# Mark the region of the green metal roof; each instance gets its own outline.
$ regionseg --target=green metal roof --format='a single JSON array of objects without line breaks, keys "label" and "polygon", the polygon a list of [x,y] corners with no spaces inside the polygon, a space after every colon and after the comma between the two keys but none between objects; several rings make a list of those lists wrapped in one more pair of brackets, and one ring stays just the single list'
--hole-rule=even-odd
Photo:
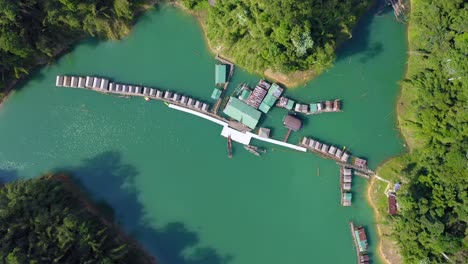
[{"label": "green metal roof", "polygon": [[231,97],[228,102],[223,112],[230,117],[240,122],[253,130],[255,128],[261,116],[261,112],[248,105],[235,97]]},{"label": "green metal roof", "polygon": [[359,230],[354,230],[354,235],[358,243],[359,249],[362,252],[366,251],[367,245],[367,240],[361,240],[359,234]]},{"label": "green metal roof", "polygon": [[258,109],[263,112],[266,113],[271,109],[271,106],[270,106],[263,101],[260,105]]},{"label": "green metal roof", "polygon": [[250,96],[251,92],[252,91],[244,89],[241,93],[240,99],[243,100],[248,100],[246,99]]},{"label": "green metal roof", "polygon": [[262,103],[264,103],[271,107],[271,106],[275,106],[274,105],[277,100],[277,98],[276,98],[270,93],[268,93],[264,99]]},{"label": "green metal roof", "polygon": [[226,83],[226,80],[227,66],[222,64],[216,64],[215,69],[215,83],[218,84],[222,84]]},{"label": "green metal roof", "polygon": [[212,93],[211,96],[212,99],[217,100],[220,98],[222,91],[219,89],[215,88]]},{"label": "green metal roof", "polygon": [[290,110],[293,109],[295,102],[293,100],[289,99],[287,104],[286,107],[285,105],[286,109]]},{"label": "green metal roof", "polygon": [[318,111],[318,108],[316,103],[312,103],[311,105],[310,103],[310,110],[311,112],[315,112]]},{"label": "green metal roof", "polygon": [[348,192],[347,193],[346,192],[344,196],[345,200],[351,201],[352,197],[352,193]]},{"label": "green metal roof", "polygon": [[283,92],[285,90],[278,85],[279,84],[273,83],[268,91],[268,93],[274,95],[274,97],[279,98]]}]

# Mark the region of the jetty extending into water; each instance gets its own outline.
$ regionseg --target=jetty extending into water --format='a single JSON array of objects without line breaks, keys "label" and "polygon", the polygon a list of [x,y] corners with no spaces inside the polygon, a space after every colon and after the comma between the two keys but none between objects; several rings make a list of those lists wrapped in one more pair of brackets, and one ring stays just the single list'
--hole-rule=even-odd
[{"label": "jetty extending into water", "polygon": [[138,96],[150,100],[152,99],[159,100],[193,109],[200,112],[209,113],[209,106],[208,104],[187,96],[171,91],[164,91],[150,87],[138,85],[117,83],[112,82],[108,79],[99,77],[89,76],[84,77],[82,76],[62,76],[60,75],[56,77],[56,86],[61,87],[78,88],[92,90],[108,94],[114,94],[124,96]]}]

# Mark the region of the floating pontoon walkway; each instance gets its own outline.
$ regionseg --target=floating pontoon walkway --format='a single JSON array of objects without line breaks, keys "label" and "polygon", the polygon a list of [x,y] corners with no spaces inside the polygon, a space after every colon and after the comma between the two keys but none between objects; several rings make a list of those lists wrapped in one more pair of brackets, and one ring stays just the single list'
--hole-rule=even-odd
[{"label": "floating pontoon walkway", "polygon": [[213,122],[223,126],[227,126],[228,124],[228,123],[221,120],[213,117],[209,115],[196,111],[183,107],[173,104],[169,104],[169,108],[175,109],[181,111],[195,115]]},{"label": "floating pontoon walkway", "polygon": [[214,117],[205,113],[203,113],[172,104],[168,104],[170,108],[185,112],[191,114],[195,115],[216,123],[224,127],[221,132],[221,136],[226,137],[231,136],[231,140],[238,142],[245,145],[249,145],[252,138],[266,142],[282,146],[288,148],[303,152],[306,152],[306,148],[276,140],[259,136],[250,132],[242,132],[235,129],[229,127],[228,122],[222,120]]}]

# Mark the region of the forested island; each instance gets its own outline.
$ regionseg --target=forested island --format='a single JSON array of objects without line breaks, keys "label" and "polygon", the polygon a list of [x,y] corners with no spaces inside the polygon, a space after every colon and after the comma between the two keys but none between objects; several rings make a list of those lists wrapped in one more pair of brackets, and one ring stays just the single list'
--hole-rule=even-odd
[{"label": "forested island", "polygon": [[25,263],[98,263],[102,264],[129,263],[154,263],[154,260],[139,249],[135,242],[131,241],[116,227],[96,213],[98,209],[87,200],[67,175],[48,175],[38,178],[29,180],[10,183],[0,187],[0,263],[20,264]]},{"label": "forested island", "polygon": [[[335,57],[335,51],[339,44],[345,40],[352,37],[352,30],[358,19],[367,9],[372,0],[348,0],[344,1],[336,0],[323,1],[319,0],[284,0],[280,1],[258,0],[254,1],[246,0],[228,0],[218,1],[211,7],[206,0],[182,0],[183,5],[192,10],[202,10],[208,14],[202,15],[201,22],[205,29],[208,40],[213,51],[229,58],[242,67],[250,71],[276,79],[278,75],[288,76],[282,80],[286,85],[291,84],[296,85],[318,74],[331,67]],[[298,71],[304,74],[298,75]]]},{"label": "forested island", "polygon": [[[406,77],[402,85],[402,91],[398,106],[398,117],[400,126],[409,148],[409,153],[391,160],[379,169],[379,175],[383,175],[395,182],[402,181],[402,188],[397,195],[401,209],[399,215],[382,219],[383,226],[389,238],[396,240],[405,263],[445,263],[450,260],[457,263],[466,263],[468,259],[468,244],[467,235],[468,209],[467,205],[468,173],[467,166],[468,133],[467,90],[468,62],[466,58],[468,51],[468,38],[467,25],[468,11],[465,0],[412,0],[412,8],[409,24],[409,62]],[[380,192],[378,207],[381,215],[387,215],[386,198]]]}]

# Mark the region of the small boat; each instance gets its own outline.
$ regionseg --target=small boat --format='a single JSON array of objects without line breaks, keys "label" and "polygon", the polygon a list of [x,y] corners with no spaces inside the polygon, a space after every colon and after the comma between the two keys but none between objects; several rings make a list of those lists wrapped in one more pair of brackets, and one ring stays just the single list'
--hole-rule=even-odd
[{"label": "small boat", "polygon": [[260,153],[255,149],[258,147],[248,145],[244,145],[244,148],[251,153],[257,156],[260,156]]},{"label": "small boat", "polygon": [[249,147],[258,152],[260,152],[264,154],[267,152],[266,149],[251,145],[249,145]]},{"label": "small boat", "polygon": [[150,101],[150,98],[148,97],[144,97],[145,102],[146,101]]},{"label": "small boat", "polygon": [[169,106],[169,102],[168,104],[165,100],[164,103],[166,106]]},{"label": "small boat", "polygon": [[229,134],[227,143],[228,145],[228,157],[231,158],[232,158],[232,148],[231,137]]}]

